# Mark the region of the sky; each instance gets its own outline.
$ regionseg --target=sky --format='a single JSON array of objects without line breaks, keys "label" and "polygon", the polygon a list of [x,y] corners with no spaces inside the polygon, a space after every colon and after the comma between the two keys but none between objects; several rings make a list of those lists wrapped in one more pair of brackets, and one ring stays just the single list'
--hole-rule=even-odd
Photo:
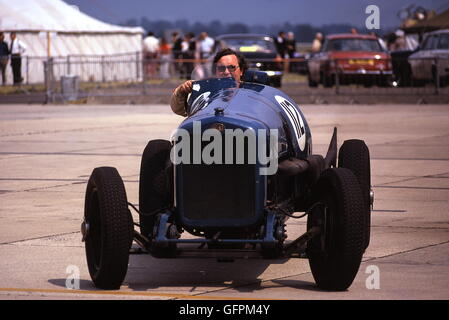
[{"label": "sky", "polygon": [[288,21],[292,24],[301,24],[306,23],[316,26],[337,23],[347,23],[357,26],[365,25],[365,21],[369,15],[364,12],[369,5],[377,5],[380,10],[380,22],[382,28],[396,26],[401,23],[396,13],[402,8],[410,4],[420,5],[426,8],[438,10],[449,9],[449,0],[64,0],[65,2],[78,6],[81,11],[103,21],[116,24],[135,18],[139,21],[142,16],[150,20],[166,20],[173,21],[185,19],[192,23],[197,22],[207,23],[216,20],[226,23],[240,22],[249,25],[263,24],[261,25],[282,24]]}]

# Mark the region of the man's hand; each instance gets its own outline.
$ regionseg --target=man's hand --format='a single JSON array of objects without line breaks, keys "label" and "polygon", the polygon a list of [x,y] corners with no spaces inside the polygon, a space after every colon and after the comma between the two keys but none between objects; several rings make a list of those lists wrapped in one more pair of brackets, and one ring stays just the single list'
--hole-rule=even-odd
[{"label": "man's hand", "polygon": [[193,80],[190,80],[186,81],[177,87],[174,91],[171,100],[170,105],[174,113],[179,114],[177,115],[187,116],[186,110],[187,98],[188,94],[192,92],[193,88]]},{"label": "man's hand", "polygon": [[187,80],[189,81],[186,81],[182,84],[178,86],[175,90],[175,95],[178,96],[187,97],[188,94],[192,92],[193,82],[192,80]]}]

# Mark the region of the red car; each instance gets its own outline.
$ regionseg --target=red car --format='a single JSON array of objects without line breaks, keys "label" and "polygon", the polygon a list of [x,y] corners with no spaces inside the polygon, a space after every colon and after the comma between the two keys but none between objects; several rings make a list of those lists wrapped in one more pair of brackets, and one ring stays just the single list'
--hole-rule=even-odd
[{"label": "red car", "polygon": [[350,34],[335,34],[327,36],[320,51],[312,56],[308,62],[308,81],[310,87],[316,87],[320,83],[325,87],[331,87],[338,81],[339,84],[361,83],[367,85],[371,85],[376,84],[382,86],[389,86],[393,74],[390,54],[384,48],[382,44],[376,36],[372,35]]}]

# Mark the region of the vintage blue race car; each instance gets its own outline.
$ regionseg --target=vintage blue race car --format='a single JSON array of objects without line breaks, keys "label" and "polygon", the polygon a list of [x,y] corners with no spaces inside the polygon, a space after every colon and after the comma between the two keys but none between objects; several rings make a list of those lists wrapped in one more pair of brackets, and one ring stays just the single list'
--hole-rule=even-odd
[{"label": "vintage blue race car", "polygon": [[[133,241],[145,252],[159,258],[210,257],[224,262],[239,258],[283,259],[291,257],[308,257],[314,278],[319,288],[330,290],[345,290],[352,284],[370,239],[370,212],[373,201],[371,187],[369,150],[362,140],[348,140],[343,143],[337,155],[337,136],[335,127],[327,154],[323,157],[312,153],[312,135],[304,115],[294,101],[281,91],[266,85],[267,77],[263,72],[247,71],[243,83],[237,83],[231,78],[196,80],[187,104],[188,115],[169,140],[151,140],[142,155],[139,189],[139,209],[128,202],[123,182],[116,168],[102,167],[94,169],[87,185],[82,231],[90,275],[96,287],[107,289],[118,289],[126,276],[130,251]],[[307,232],[293,241],[286,241],[286,221],[290,218],[301,218],[307,216]],[[133,223],[130,206],[139,213],[139,223]],[[139,226],[140,232],[134,230],[134,225]]]}]

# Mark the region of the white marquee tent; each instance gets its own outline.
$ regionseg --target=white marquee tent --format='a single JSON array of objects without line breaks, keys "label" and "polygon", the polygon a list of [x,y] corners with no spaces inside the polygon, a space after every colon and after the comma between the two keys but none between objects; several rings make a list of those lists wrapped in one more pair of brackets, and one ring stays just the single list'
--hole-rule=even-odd
[{"label": "white marquee tent", "polygon": [[[124,27],[108,24],[93,18],[79,11],[76,7],[69,5],[61,0],[0,0],[0,30],[6,34],[5,39],[9,45],[9,33],[15,31],[19,40],[24,42],[27,47],[22,63],[23,75],[27,83],[44,82],[43,62],[50,56],[54,59],[54,72],[56,77],[67,74],[77,75],[83,80],[125,80],[139,78],[140,71],[135,57],[140,57],[142,49],[142,41],[143,29]],[[111,62],[120,58],[121,64]],[[7,80],[12,81],[10,74]],[[11,68],[7,67],[9,74]]]}]

